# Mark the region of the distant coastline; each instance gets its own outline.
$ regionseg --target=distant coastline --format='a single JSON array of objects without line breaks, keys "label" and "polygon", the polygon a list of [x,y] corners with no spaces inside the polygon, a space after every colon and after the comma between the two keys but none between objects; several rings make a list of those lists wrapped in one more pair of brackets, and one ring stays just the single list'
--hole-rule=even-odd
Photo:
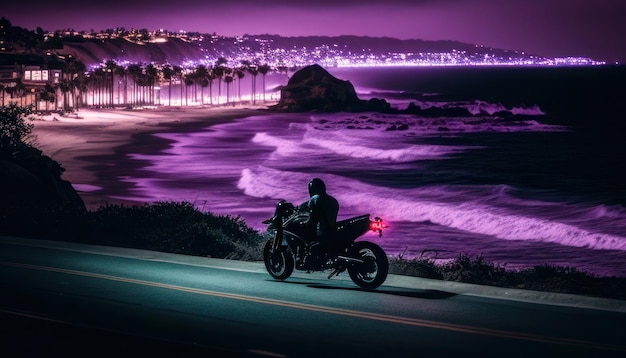
[{"label": "distant coastline", "polygon": [[[19,38],[7,37],[0,54],[9,54],[27,51],[22,44],[27,43],[42,49],[41,55],[73,55],[91,67],[98,66],[110,59],[120,64],[139,63],[151,63],[157,66],[168,64],[187,68],[202,64],[211,64],[223,57],[231,64],[239,64],[245,61],[256,62],[284,71],[318,63],[324,67],[399,66],[545,66],[599,65],[606,64],[605,60],[579,56],[550,57],[534,53],[527,53],[518,49],[505,49],[455,41],[437,41],[417,39],[404,40],[388,37],[354,36],[306,36],[292,37],[267,34],[232,36],[194,32],[138,29],[112,28],[95,31],[80,31],[64,29],[37,32],[15,27],[16,31],[6,33],[18,33]],[[2,18],[4,28],[13,27],[8,19]]]}]

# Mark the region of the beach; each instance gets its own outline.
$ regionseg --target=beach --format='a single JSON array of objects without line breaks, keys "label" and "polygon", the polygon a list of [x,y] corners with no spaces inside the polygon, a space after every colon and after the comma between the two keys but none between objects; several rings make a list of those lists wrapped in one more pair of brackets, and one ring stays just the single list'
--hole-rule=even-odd
[{"label": "beach", "polygon": [[54,114],[36,117],[30,143],[57,162],[65,169],[61,179],[69,181],[78,192],[89,210],[94,210],[106,203],[132,205],[141,203],[127,198],[129,186],[118,178],[131,171],[141,170],[142,161],[128,160],[128,154],[152,154],[167,147],[167,140],[154,136],[153,133],[170,132],[194,132],[213,125],[227,122],[240,118],[257,115],[267,107],[262,106],[250,107],[239,106],[227,108],[223,107],[201,108],[172,108],[129,110],[105,109],[97,110],[87,109],[65,115]]}]

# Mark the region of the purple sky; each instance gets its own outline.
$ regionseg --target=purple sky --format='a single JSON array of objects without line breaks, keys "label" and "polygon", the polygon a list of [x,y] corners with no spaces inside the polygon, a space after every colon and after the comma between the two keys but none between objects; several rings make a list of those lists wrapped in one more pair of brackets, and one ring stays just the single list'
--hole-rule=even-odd
[{"label": "purple sky", "polygon": [[77,30],[98,30],[117,27],[197,31],[225,35],[262,34],[266,33],[287,36],[316,35],[353,35],[388,36],[406,39],[413,38],[431,40],[455,40],[501,48],[519,50],[551,57],[564,56],[584,56],[599,60],[626,62],[626,0],[350,0],[171,0],[61,0],[57,1],[27,0],[6,0],[0,6],[0,16],[6,17],[15,25],[33,29],[39,26],[47,30],[70,28]]}]

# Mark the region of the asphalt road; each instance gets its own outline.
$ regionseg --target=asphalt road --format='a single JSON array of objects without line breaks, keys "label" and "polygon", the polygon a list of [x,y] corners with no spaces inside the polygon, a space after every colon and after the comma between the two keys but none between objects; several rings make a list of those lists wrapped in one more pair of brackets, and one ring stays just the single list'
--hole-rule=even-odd
[{"label": "asphalt road", "polygon": [[337,279],[327,280],[326,275],[298,273],[286,281],[275,281],[265,272],[262,264],[194,257],[137,250],[8,238],[0,238],[0,321],[4,333],[0,334],[0,356],[113,356],[135,354],[158,356],[275,357],[444,357],[460,355],[491,357],[623,357],[626,353],[626,304],[622,301],[494,288],[390,275],[386,283],[375,291],[360,290],[344,273]]}]

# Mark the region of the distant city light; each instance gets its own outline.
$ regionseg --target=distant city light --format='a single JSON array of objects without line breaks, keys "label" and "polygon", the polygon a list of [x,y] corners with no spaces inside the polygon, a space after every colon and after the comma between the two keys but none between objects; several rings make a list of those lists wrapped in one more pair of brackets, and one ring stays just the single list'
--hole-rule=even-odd
[{"label": "distant city light", "polygon": [[[229,37],[183,31],[171,32],[161,29],[154,31],[117,29],[113,31],[96,33],[74,32],[62,34],[68,36],[80,36],[99,39],[121,37],[138,44],[167,42],[171,37],[190,43],[197,43],[204,55],[200,58],[187,60],[179,65],[184,68],[195,68],[198,64],[212,65],[217,58],[224,57],[229,64],[238,64],[244,61],[260,64],[266,64],[273,68],[285,67],[296,68],[316,63],[326,67],[358,67],[425,66],[429,67],[442,66],[585,66],[606,65],[605,61],[598,61],[584,57],[564,57],[550,58],[528,54],[523,51],[514,51],[498,50],[482,45],[475,45],[476,52],[470,53],[464,50],[453,49],[449,52],[421,52],[417,51],[405,52],[375,52],[366,48],[350,49],[335,42],[314,47],[305,45],[282,48],[273,44],[274,40],[263,36],[246,36]],[[115,58],[118,64],[129,63],[133,61],[125,58]]]}]

